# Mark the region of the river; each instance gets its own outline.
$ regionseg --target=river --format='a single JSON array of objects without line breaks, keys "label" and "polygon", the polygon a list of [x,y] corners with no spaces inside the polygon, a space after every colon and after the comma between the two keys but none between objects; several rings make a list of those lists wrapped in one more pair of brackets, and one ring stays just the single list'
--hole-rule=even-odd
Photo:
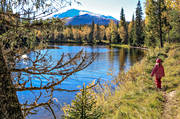
[{"label": "river", "polygon": [[[142,59],[144,53],[142,50],[138,49],[134,49],[118,48],[100,45],[96,46],[86,46],[71,44],[55,44],[49,46],[52,47],[41,51],[43,52],[48,51],[48,55],[51,55],[53,60],[56,61],[59,59],[62,53],[66,53],[75,54],[81,50],[83,49],[86,52],[90,54],[93,52],[97,54],[97,56],[94,62],[85,69],[74,74],[66,80],[61,84],[61,88],[72,89],[76,89],[80,88],[80,85],[82,88],[83,83],[87,84],[92,82],[94,80],[101,79],[102,83],[104,81],[109,81],[111,80],[118,75],[119,72],[123,71],[127,72],[133,64]],[[72,99],[74,99],[76,92],[55,91],[53,95],[54,99],[58,100],[55,100],[56,106],[52,106],[55,112],[58,119],[60,119],[61,116],[63,112],[62,113],[61,107],[64,103],[69,104],[71,103]],[[36,95],[37,97],[39,92],[40,91],[24,91],[20,92],[17,92],[18,97],[20,102],[24,104],[27,100],[30,102],[34,100]],[[37,114],[27,116],[27,119],[53,119],[52,113],[48,111],[43,108],[39,108],[36,110],[38,110]],[[18,67],[24,67],[23,63],[19,64],[18,63]],[[28,54],[29,57],[33,58],[33,54]],[[42,102],[46,100],[46,98],[42,98],[41,100]],[[32,80],[38,84],[39,82],[34,79]]]}]

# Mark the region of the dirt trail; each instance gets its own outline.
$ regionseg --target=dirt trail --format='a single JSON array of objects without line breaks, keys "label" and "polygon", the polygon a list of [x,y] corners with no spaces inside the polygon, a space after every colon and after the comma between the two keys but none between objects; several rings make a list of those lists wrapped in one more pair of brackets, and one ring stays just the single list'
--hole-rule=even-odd
[{"label": "dirt trail", "polygon": [[176,99],[175,100],[176,91],[172,91],[168,93],[164,92],[165,101],[166,101],[164,106],[164,110],[162,115],[162,119],[177,119],[177,118],[176,115],[177,117],[177,112],[176,111],[178,107],[177,108],[177,103],[178,103]]}]

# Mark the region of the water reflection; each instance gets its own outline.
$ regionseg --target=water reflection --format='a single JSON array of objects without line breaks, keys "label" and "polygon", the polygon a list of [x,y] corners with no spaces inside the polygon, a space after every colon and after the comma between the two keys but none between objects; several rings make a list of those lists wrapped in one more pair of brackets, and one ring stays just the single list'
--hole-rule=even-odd
[{"label": "water reflection", "polygon": [[[76,89],[83,85],[83,83],[87,84],[92,82],[93,80],[102,79],[102,81],[108,81],[113,79],[119,72],[124,71],[126,72],[132,65],[143,57],[143,51],[142,51],[138,49],[133,49],[117,48],[105,46],[84,46],[72,44],[64,44],[58,45],[60,44],[56,44],[54,45],[50,45],[49,49],[48,50],[48,55],[51,55],[54,62],[58,61],[58,60],[62,54],[63,53],[69,53],[73,55],[74,55],[78,52],[83,49],[85,51],[86,51],[90,56],[92,52],[97,53],[97,57],[95,61],[88,67],[82,71],[78,72],[74,74],[61,84],[61,88],[69,89]],[[69,104],[74,97],[76,93],[76,92],[71,93],[67,92],[61,92],[55,91],[53,96],[58,99],[58,105],[62,105],[63,103],[67,103]],[[18,92],[18,97],[19,95],[20,102],[24,102],[27,100],[31,100],[34,98],[28,96],[32,93],[34,94],[39,93],[38,91],[34,91],[32,92],[28,91],[24,91],[22,92]],[[51,113],[45,113],[43,112],[47,112],[46,110],[40,109],[37,115],[34,115],[27,118],[34,119],[43,119],[47,118],[47,119],[51,118]],[[61,115],[63,113],[58,108],[54,108],[57,115]],[[25,67],[25,64],[21,63],[17,64],[17,67]],[[27,55],[33,59],[35,57],[33,53]],[[38,85],[38,81],[34,79],[34,83]],[[43,50],[41,52],[43,53],[47,50]],[[58,78],[62,78],[60,77],[55,77]],[[108,74],[113,74],[111,75]],[[42,79],[43,81],[43,76]],[[48,82],[43,82],[46,83]]]},{"label": "water reflection", "polygon": [[109,63],[110,69],[108,70],[112,71],[117,70],[114,72],[119,71],[117,72],[126,71],[124,72],[128,71],[129,68],[135,63],[141,59],[142,59],[142,58],[144,54],[145,53],[141,50],[137,49],[133,49],[119,48],[110,47],[109,49],[110,49],[108,57],[109,59]]}]

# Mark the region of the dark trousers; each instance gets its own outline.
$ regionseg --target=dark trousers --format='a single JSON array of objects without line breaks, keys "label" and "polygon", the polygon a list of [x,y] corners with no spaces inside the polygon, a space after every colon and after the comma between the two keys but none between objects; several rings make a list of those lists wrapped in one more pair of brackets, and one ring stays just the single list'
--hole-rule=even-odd
[{"label": "dark trousers", "polygon": [[157,76],[155,79],[156,87],[160,89],[161,89],[161,78],[157,78]]}]

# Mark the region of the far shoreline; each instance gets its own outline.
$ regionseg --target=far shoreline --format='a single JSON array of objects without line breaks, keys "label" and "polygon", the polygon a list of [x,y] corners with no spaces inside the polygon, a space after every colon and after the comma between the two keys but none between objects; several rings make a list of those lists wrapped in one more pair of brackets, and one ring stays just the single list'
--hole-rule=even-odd
[{"label": "far shoreline", "polygon": [[132,46],[125,44],[112,44],[104,42],[90,43],[87,42],[87,43],[75,41],[71,40],[72,41],[54,41],[50,40],[52,41],[47,41],[47,43],[54,44],[64,44],[68,43],[72,44],[85,45],[95,46],[96,45],[104,45],[112,47],[125,48],[133,48],[138,49],[147,50],[150,48],[144,47]]}]

